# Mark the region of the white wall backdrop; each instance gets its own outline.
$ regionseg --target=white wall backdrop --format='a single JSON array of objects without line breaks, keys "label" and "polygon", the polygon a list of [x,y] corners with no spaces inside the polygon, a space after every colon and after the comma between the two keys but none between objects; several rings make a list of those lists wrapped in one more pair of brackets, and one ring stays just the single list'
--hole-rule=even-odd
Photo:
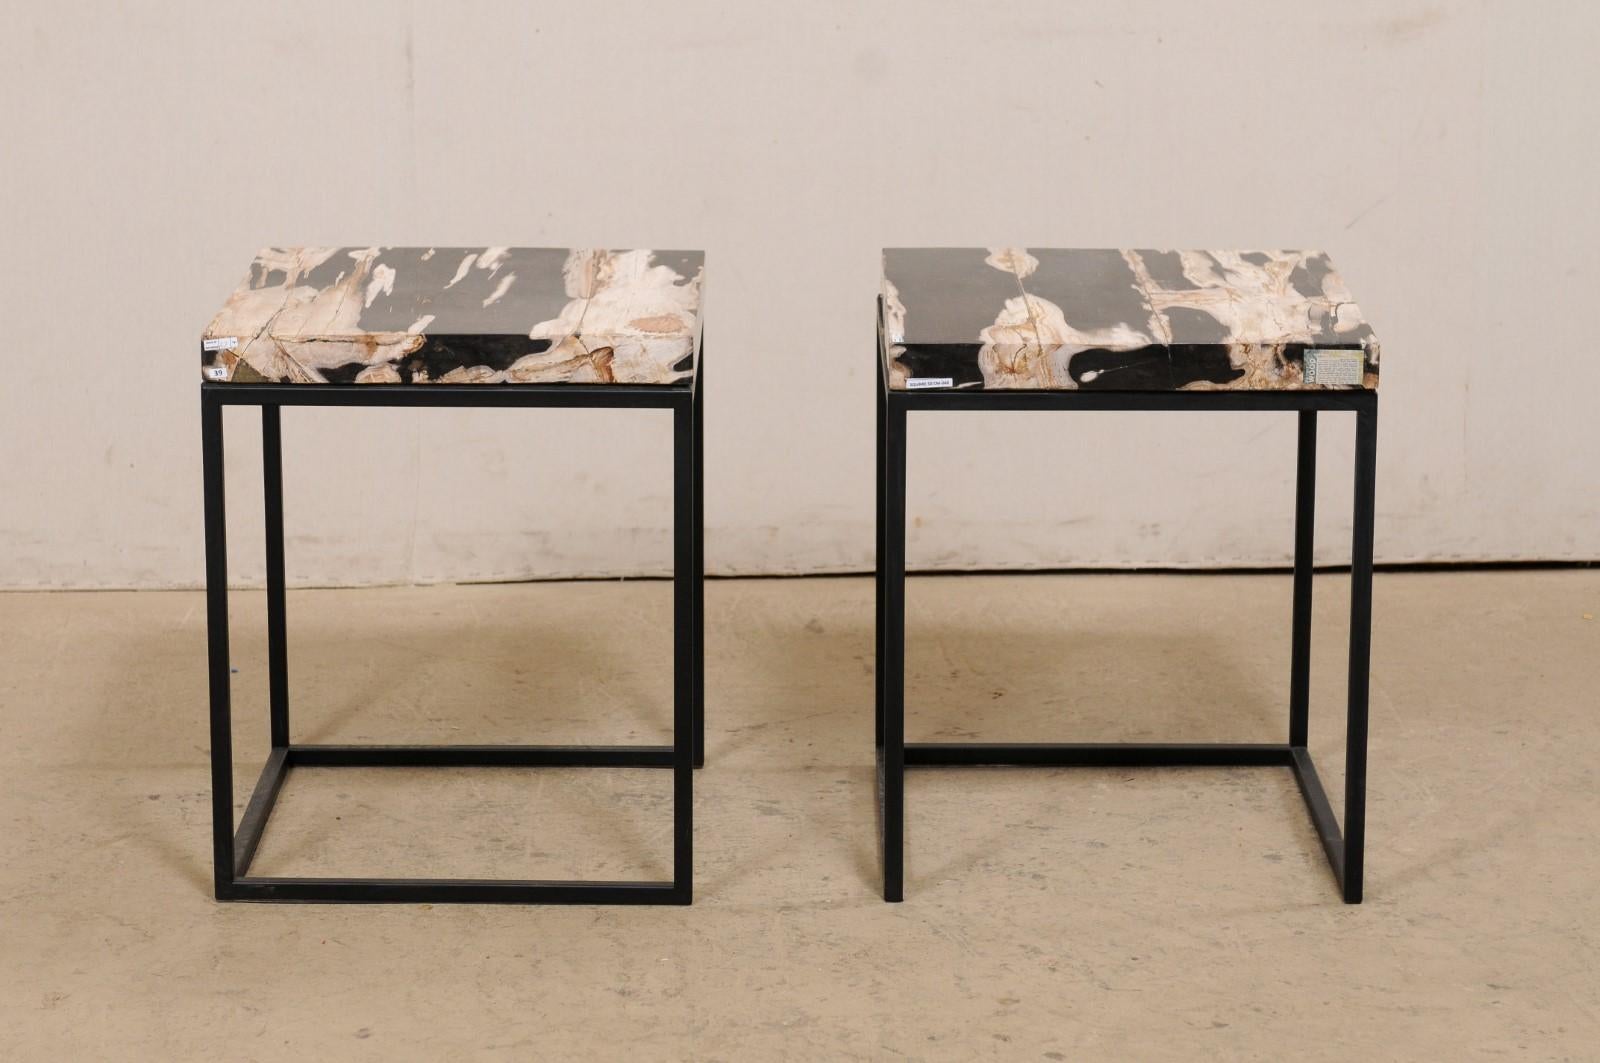
[{"label": "white wall backdrop", "polygon": [[[1316,246],[1332,252],[1384,343],[1378,518],[1379,560],[1600,558],[1600,358],[1595,354],[1600,142],[1600,5],[1589,3],[1078,2],[482,3],[197,2],[142,5],[5,0],[0,47],[0,358],[0,587],[194,586],[202,576],[196,336],[262,244],[486,244],[703,247],[707,250],[707,555],[713,572],[862,571],[872,556],[873,308],[883,245]],[[669,558],[669,423],[654,412],[286,411],[288,558],[294,582],[402,582],[664,572]],[[1293,415],[914,416],[910,466],[911,564],[924,568],[1282,563],[1291,543]],[[233,572],[246,582],[261,575],[258,420],[243,410],[229,415]],[[1343,557],[1349,510],[1349,424],[1325,416],[1321,546],[1327,559]]]}]

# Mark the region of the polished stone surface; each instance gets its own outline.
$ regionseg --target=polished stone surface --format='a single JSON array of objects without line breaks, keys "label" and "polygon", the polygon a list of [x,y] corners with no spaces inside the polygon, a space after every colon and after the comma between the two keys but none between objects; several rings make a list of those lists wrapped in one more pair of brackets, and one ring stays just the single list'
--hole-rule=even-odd
[{"label": "polished stone surface", "polygon": [[259,252],[247,277],[206,329],[202,339],[202,376],[207,381],[243,383],[520,384],[676,384],[694,376],[704,255],[698,251],[366,247],[362,248],[269,248]]},{"label": "polished stone surface", "polygon": [[1096,388],[1112,390],[1377,388],[1379,349],[1376,339],[1325,253],[1301,251],[1170,251],[1166,250],[897,248],[883,251],[883,337],[891,388],[1073,389]]}]

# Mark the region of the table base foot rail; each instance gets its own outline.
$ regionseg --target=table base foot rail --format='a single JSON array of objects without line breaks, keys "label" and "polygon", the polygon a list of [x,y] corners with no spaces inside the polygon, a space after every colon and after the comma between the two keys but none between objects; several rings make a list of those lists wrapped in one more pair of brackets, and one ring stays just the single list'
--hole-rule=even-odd
[{"label": "table base foot rail", "polygon": [[218,900],[320,903],[497,903],[520,904],[689,904],[690,895],[670,882],[635,882],[524,880],[426,879],[353,879],[273,877],[243,877],[235,880]]},{"label": "table base foot rail", "polygon": [[1292,748],[1281,744],[1078,743],[906,743],[905,762],[908,767],[954,766],[1129,767],[1292,766]]},{"label": "table base foot rail", "polygon": [[334,767],[357,766],[394,767],[550,767],[647,768],[672,768],[675,763],[673,746],[525,745],[335,745],[307,744],[289,746],[286,751],[288,765],[296,767]]}]

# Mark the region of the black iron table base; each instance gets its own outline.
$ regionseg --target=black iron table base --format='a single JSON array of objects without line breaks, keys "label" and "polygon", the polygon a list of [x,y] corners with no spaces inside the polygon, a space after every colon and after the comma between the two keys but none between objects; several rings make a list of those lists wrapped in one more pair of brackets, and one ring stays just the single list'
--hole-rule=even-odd
[{"label": "black iron table base", "polygon": [[[878,363],[876,741],[879,809],[885,901],[904,899],[904,777],[906,768],[999,765],[1050,767],[1276,766],[1292,770],[1346,903],[1360,903],[1363,891],[1377,398],[1375,390],[1129,392],[1082,390],[987,391],[981,390],[892,390],[886,385],[881,331]],[[1296,411],[1299,419],[1293,588],[1291,677],[1287,742],[1258,744],[912,743],[905,742],[905,582],[907,413],[973,410],[1128,411],[1161,410],[1274,412]],[[1355,413],[1355,476],[1344,810],[1342,831],[1307,749],[1317,417],[1322,410]]]},{"label": "black iron table base", "polygon": [[[324,902],[473,902],[617,904],[689,904],[692,898],[692,773],[704,760],[703,665],[703,541],[701,389],[696,381],[688,386],[620,385],[403,385],[202,384],[202,407],[215,895],[220,900]],[[293,743],[290,731],[282,492],[281,407],[324,406],[665,408],[673,411],[674,520],[674,721],[672,745],[638,746],[441,745],[333,745]],[[673,771],[673,878],[669,881],[564,881],[476,879],[266,877],[248,873],[276,798],[293,768],[352,766],[660,768]],[[223,439],[223,411],[229,404],[261,407],[264,457],[269,700],[271,752],[236,830],[234,820]]]}]

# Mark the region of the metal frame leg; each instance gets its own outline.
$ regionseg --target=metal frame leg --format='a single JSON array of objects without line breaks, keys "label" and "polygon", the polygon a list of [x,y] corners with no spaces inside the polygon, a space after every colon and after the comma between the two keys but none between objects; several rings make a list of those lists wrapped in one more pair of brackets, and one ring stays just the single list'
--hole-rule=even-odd
[{"label": "metal frame leg", "polygon": [[1357,411],[1351,589],[1350,640],[1347,692],[1348,704],[1344,824],[1344,858],[1341,880],[1346,903],[1359,903],[1363,896],[1366,791],[1375,502],[1377,398],[1374,393],[1370,406]]},{"label": "metal frame leg", "polygon": [[885,587],[886,519],[885,508],[887,467],[886,460],[886,439],[887,417],[882,359],[880,355],[878,367],[879,385],[876,396],[875,584],[875,748],[881,752],[884,742],[885,605]]},{"label": "metal frame leg", "polygon": [[1347,689],[1348,702],[1344,816],[1342,829],[1305,745],[1290,745],[1292,767],[1345,903],[1357,904],[1363,897],[1373,553],[1375,506],[1377,399],[1373,393],[1357,408],[1352,549],[1350,635]]},{"label": "metal frame leg", "polygon": [[[1375,392],[1281,393],[1105,393],[1070,391],[1030,394],[968,391],[895,393],[884,390],[880,319],[878,411],[877,722],[877,753],[886,900],[897,901],[903,896],[903,774],[906,767],[1032,766],[1080,767],[1271,766],[1291,769],[1346,903],[1360,903],[1363,892],[1377,424],[1377,400]],[[1300,413],[1296,487],[1295,554],[1289,741],[1282,743],[1212,744],[1178,743],[904,743],[905,416],[910,409],[1295,410]],[[1345,799],[1343,831],[1307,748],[1315,498],[1317,410],[1349,410],[1357,415]]]},{"label": "metal frame leg", "polygon": [[1309,708],[1310,648],[1312,613],[1317,444],[1317,411],[1304,409],[1298,413],[1299,425],[1297,459],[1293,590],[1289,745],[1302,748],[1307,745]]},{"label": "metal frame leg", "polygon": [[689,903],[692,896],[692,797],[696,742],[696,642],[695,573],[698,557],[696,537],[697,486],[695,472],[695,410],[691,397],[674,409],[674,730],[673,753],[674,887],[678,903]]},{"label": "metal frame leg", "polygon": [[234,880],[234,846],[229,637],[223,421],[222,404],[203,397],[201,409],[209,687],[210,751],[212,794],[214,886],[217,900],[230,898]]},{"label": "metal frame leg", "polygon": [[694,765],[697,769],[705,764],[704,671],[705,652],[704,629],[704,604],[703,423],[704,345],[703,338],[697,360],[697,371],[692,403],[693,429],[693,491],[694,495],[693,528],[693,614],[693,651]]},{"label": "metal frame leg", "polygon": [[[701,595],[703,565],[700,496],[701,447],[697,395],[692,389],[550,387],[457,389],[419,387],[397,392],[351,386],[202,385],[202,436],[215,894],[219,900],[319,902],[645,904],[692,903],[692,780],[698,748],[702,682]],[[384,745],[293,744],[289,737],[282,498],[281,413],[280,405],[667,408],[674,416],[674,603],[673,738],[671,746]],[[558,767],[652,768],[673,770],[673,879],[669,881],[572,881],[492,879],[324,878],[250,876],[248,871],[285,778],[294,768],[347,766]],[[272,748],[236,830],[233,809],[223,407],[234,404],[261,405],[266,516],[269,684]]]},{"label": "metal frame leg", "polygon": [[884,473],[880,507],[882,516],[881,593],[883,736],[880,758],[884,899],[893,903],[904,899],[904,773],[906,762],[904,734],[905,638],[904,609],[905,567],[906,446],[906,408],[885,396],[885,431],[881,439]]},{"label": "metal frame leg", "polygon": [[290,741],[288,695],[287,652],[280,406],[263,404],[261,411],[262,420],[268,662],[271,746],[275,749],[287,748]]}]

